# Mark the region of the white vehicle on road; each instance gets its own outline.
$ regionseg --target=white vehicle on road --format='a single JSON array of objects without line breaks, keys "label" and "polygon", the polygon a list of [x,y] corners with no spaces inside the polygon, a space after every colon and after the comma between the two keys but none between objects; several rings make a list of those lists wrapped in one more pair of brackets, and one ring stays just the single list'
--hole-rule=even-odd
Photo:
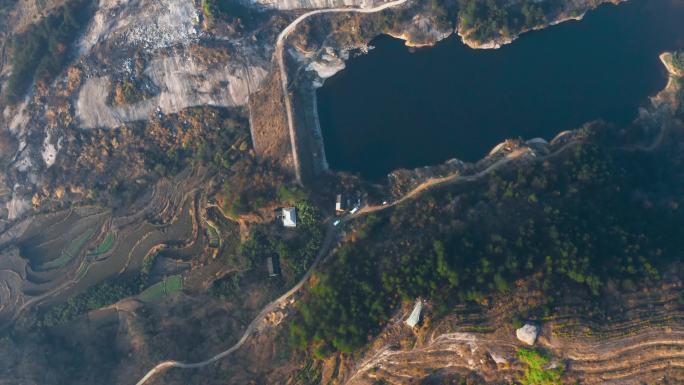
[{"label": "white vehicle on road", "polygon": [[355,206],[350,212],[351,215],[352,213],[352,215],[356,213],[359,209],[359,206]]},{"label": "white vehicle on road", "polygon": [[338,226],[340,224],[341,220],[339,219],[338,219],[333,222],[333,226]]}]

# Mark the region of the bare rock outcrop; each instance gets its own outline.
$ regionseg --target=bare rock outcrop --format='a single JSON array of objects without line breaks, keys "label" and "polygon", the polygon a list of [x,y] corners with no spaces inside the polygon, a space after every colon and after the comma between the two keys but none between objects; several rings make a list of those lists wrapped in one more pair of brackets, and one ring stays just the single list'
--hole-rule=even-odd
[{"label": "bare rock outcrop", "polygon": [[116,127],[126,122],[147,119],[155,112],[169,114],[178,112],[185,108],[200,105],[207,105],[229,107],[246,105],[251,88],[256,89],[266,74],[266,69],[262,67],[231,67],[229,63],[220,68],[210,68],[193,56],[182,54],[152,60],[144,72],[161,91],[157,96],[130,105],[114,106],[107,104],[107,95],[111,85],[110,78],[106,76],[88,79],[80,91],[76,106],[76,111],[81,127],[87,128],[98,127]]},{"label": "bare rock outcrop", "polygon": [[534,345],[539,334],[540,330],[538,326],[533,324],[528,323],[519,328],[516,331],[516,338],[522,342],[528,345]]}]

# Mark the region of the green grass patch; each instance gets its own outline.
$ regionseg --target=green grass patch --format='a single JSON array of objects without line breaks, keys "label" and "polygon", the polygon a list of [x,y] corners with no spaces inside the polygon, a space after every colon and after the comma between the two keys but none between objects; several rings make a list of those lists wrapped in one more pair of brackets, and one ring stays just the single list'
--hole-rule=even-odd
[{"label": "green grass patch", "polygon": [[143,291],[140,295],[140,297],[143,301],[150,302],[158,300],[165,296],[178,292],[182,291],[182,277],[179,275],[175,275],[169,277],[164,280],[153,285]]},{"label": "green grass patch", "polygon": [[146,274],[146,275],[150,273],[153,266],[156,261],[159,255],[158,251],[157,253],[149,254],[148,254],[144,257],[141,270],[141,273]]},{"label": "green grass patch", "polygon": [[213,248],[218,248],[220,245],[220,239],[219,234],[216,228],[207,222],[207,235],[209,239],[209,246]]},{"label": "green grass patch", "polygon": [[90,229],[81,235],[71,242],[67,248],[63,250],[59,258],[50,261],[42,265],[42,269],[51,269],[64,267],[66,264],[79,254],[84,246],[91,237],[95,234],[95,229]]},{"label": "green grass patch", "polygon": [[88,253],[89,256],[94,256],[103,254],[109,252],[113,246],[116,239],[116,236],[112,233],[108,233],[102,243]]},{"label": "green grass patch", "polygon": [[550,360],[548,357],[537,351],[520,348],[517,353],[519,359],[528,366],[525,371],[524,377],[520,379],[521,384],[526,385],[560,385],[564,369],[561,367],[550,369],[545,369]]},{"label": "green grass patch", "polygon": [[167,295],[182,291],[183,286],[182,281],[182,277],[179,275],[173,275],[175,276],[168,277],[165,282],[165,292]]},{"label": "green grass patch", "polygon": [[87,272],[88,268],[87,270],[88,265],[83,263],[82,263],[77,270],[75,274],[75,278],[78,280],[79,280],[84,277]]},{"label": "green grass patch", "polygon": [[161,299],[164,295],[164,280],[151,286],[146,289],[140,294],[140,298],[144,301],[150,302],[155,301]]},{"label": "green grass patch", "polygon": [[299,202],[305,201],[308,198],[305,192],[297,187],[289,188],[282,184],[277,191],[277,197],[278,201],[282,204],[288,204],[293,205]]}]

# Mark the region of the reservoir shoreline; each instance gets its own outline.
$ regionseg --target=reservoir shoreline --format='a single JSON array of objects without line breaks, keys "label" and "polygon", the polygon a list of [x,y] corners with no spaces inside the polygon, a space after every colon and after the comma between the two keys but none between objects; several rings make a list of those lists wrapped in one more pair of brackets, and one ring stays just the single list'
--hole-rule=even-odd
[{"label": "reservoir shoreline", "polygon": [[[381,54],[388,56],[382,60],[387,60],[400,66],[403,60],[397,60],[398,56],[404,58],[403,53],[397,53],[398,48],[396,42],[391,42],[381,41],[379,45],[377,42],[381,39],[389,40],[389,37],[381,37],[373,40],[370,44],[376,45],[376,49],[370,52],[370,54],[360,56],[356,55],[345,62],[346,70],[335,75],[328,79],[323,86],[316,91],[318,106],[316,113],[316,121],[315,123],[316,131],[324,133],[324,143],[323,145],[325,152],[328,156],[326,158],[332,169],[338,171],[350,171],[354,173],[359,172],[365,177],[372,179],[376,179],[385,175],[397,169],[406,168],[410,169],[427,165],[434,165],[441,164],[450,159],[459,159],[465,162],[476,162],[486,156],[486,152],[481,149],[485,147],[481,143],[479,146],[480,156],[460,156],[457,154],[451,154],[454,156],[442,156],[441,159],[428,159],[424,161],[419,160],[408,164],[396,164],[389,166],[385,165],[381,171],[376,171],[367,172],[358,167],[350,166],[349,163],[340,162],[340,156],[334,153],[340,151],[339,147],[350,144],[348,143],[340,144],[340,142],[344,142],[347,138],[329,134],[331,133],[328,125],[331,119],[329,111],[326,111],[326,105],[325,94],[321,105],[321,92],[325,93],[327,88],[333,83],[333,87],[338,87],[338,85],[349,80],[347,73],[354,71],[354,66],[366,64],[356,64],[365,60],[364,57],[378,55],[378,45],[381,51],[384,47],[385,51]],[[647,105],[649,100],[664,89],[667,80],[657,55],[663,52],[663,49],[652,57],[644,59],[643,55],[638,59],[648,63],[645,70],[647,79],[640,84],[638,88],[627,90],[631,99],[623,103],[615,103],[609,106],[611,108],[608,121],[620,124],[628,124],[636,117],[639,108]],[[489,144],[488,149],[494,148],[496,144],[508,138],[520,137],[530,139],[537,137],[545,137],[548,139],[554,136],[555,133],[579,127],[583,124],[594,120],[604,118],[597,109],[593,118],[580,119],[576,116],[571,124],[565,126],[556,124],[548,124],[545,133],[541,135],[536,134],[531,131],[526,132],[522,131],[517,135],[505,134],[496,138],[489,135]],[[566,23],[562,26],[552,28],[546,31],[531,33],[524,32],[519,35],[520,39],[516,35],[514,40],[521,40],[519,44],[530,46],[530,40],[536,40],[549,41],[548,36],[538,37],[546,32],[546,35],[557,28],[561,28],[569,26],[574,29],[580,23]],[[459,48],[454,48],[455,43],[453,41],[458,34],[459,41],[458,44],[464,45],[468,45],[467,41],[463,41],[461,33],[452,34],[445,40],[440,41],[436,46],[431,46],[424,50],[421,49],[409,55],[421,56],[425,51],[440,50],[444,49],[439,45],[448,45],[447,49],[461,49]],[[350,131],[346,134],[348,138],[353,138],[357,141],[372,140],[382,136],[375,132],[369,132],[367,127],[366,130],[358,129],[362,131]],[[616,20],[615,16],[608,17],[605,15],[615,11],[625,5],[620,5],[617,7],[611,6],[601,7],[596,11],[589,13],[589,19],[595,19],[599,17],[612,21]],[[376,141],[365,147],[369,149],[374,148],[379,149],[371,156],[370,163],[373,163],[373,156],[377,156],[377,152],[382,152],[393,146],[397,142],[385,143]],[[359,90],[360,98],[365,93],[364,88],[369,87],[379,87],[391,85],[389,81],[379,82],[375,85],[367,83],[368,78],[360,77],[363,81],[353,80],[362,86]],[[506,46],[504,51],[500,46],[491,46],[484,44],[476,48],[501,48],[497,50],[484,50],[487,51],[494,51],[509,52],[516,49],[516,45]],[[346,158],[360,158],[365,161],[366,156],[362,154],[369,154],[368,150],[360,152],[357,147],[351,156],[346,152]],[[442,135],[436,135],[434,130],[424,134],[433,136],[433,140],[441,142],[450,140]],[[593,104],[610,104],[610,97],[606,96],[602,99],[596,99]],[[569,17],[557,21],[551,24],[559,24],[571,19],[581,19],[585,14],[577,16]],[[386,126],[379,129],[372,128],[369,130],[384,131],[389,135],[393,135],[393,131]],[[394,35],[403,39],[403,44],[408,46],[412,45],[411,41],[407,39],[405,35]],[[358,115],[358,112],[352,107],[345,109],[349,115]],[[454,70],[459,70],[459,64],[463,65],[462,61],[452,60],[454,64]],[[430,145],[422,147],[415,147],[419,151],[425,151],[434,152],[433,149],[426,150]],[[618,82],[613,84],[618,84],[622,80],[627,80],[632,79],[631,75],[623,79],[611,79]],[[366,65],[364,69],[367,72],[378,67]],[[410,151],[405,148],[401,153],[411,155]],[[582,97],[582,92],[587,92],[582,90],[578,91],[576,97]],[[396,108],[405,109],[408,106],[399,104]],[[658,46],[666,46],[671,43],[664,43],[661,41]],[[635,9],[622,12],[630,15]],[[382,46],[382,43],[393,46],[388,48]],[[597,20],[590,21],[593,25],[597,25]],[[454,58],[445,53],[446,59]],[[371,119],[371,125],[379,121]],[[420,142],[415,140],[408,142],[414,144]],[[603,64],[600,60],[596,66],[599,67]],[[621,27],[620,23],[617,23],[616,30]],[[385,108],[384,112],[386,113],[392,110]],[[428,60],[424,60],[419,64],[425,64]],[[386,103],[382,98],[378,98],[382,103]],[[594,12],[602,14],[595,17]],[[667,5],[664,6],[660,10],[667,9]],[[348,77],[343,81],[338,78]],[[560,33],[561,37],[568,31]],[[410,68],[411,69],[418,68],[418,65]],[[620,75],[629,75],[631,73],[624,73]],[[317,103],[312,103],[314,109]],[[394,71],[391,67],[387,71]],[[356,162],[357,166],[363,162]],[[396,82],[401,82],[405,80],[401,79]],[[606,55],[598,57],[603,59]],[[362,124],[360,120],[355,123]],[[647,34],[650,39],[652,34]],[[520,96],[525,99],[525,94]],[[419,126],[414,124],[414,129]],[[676,12],[682,12],[679,8]],[[387,104],[391,104],[392,101],[388,101]],[[547,48],[542,47],[542,51]],[[439,147],[439,142],[435,145]],[[660,48],[655,46],[653,49]],[[581,79],[578,81],[587,81]],[[334,115],[336,118],[340,115]],[[630,5],[632,2],[626,3]],[[410,56],[407,60],[411,60]],[[373,92],[372,88],[369,92]]]}]

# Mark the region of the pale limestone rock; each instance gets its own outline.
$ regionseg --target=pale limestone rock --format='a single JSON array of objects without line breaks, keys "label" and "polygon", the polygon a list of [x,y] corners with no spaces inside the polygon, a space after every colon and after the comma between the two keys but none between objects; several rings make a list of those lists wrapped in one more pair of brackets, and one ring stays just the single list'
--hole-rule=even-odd
[{"label": "pale limestone rock", "polygon": [[535,342],[539,334],[539,327],[535,325],[527,323],[522,327],[516,330],[516,337],[521,341],[529,345],[534,345]]}]

